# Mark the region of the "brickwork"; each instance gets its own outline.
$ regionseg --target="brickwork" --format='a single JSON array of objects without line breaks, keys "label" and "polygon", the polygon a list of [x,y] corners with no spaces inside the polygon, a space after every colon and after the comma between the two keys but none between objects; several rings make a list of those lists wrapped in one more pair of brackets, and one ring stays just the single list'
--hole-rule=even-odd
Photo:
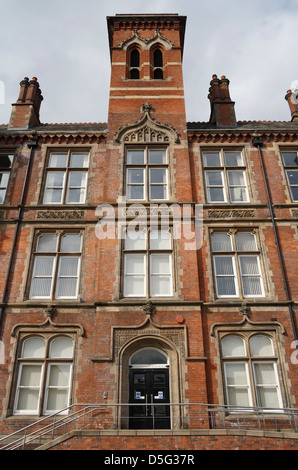
[{"label": "brickwork", "polygon": [[255,449],[262,450],[297,450],[297,441],[294,439],[279,439],[278,437],[242,436],[232,435],[226,436],[214,433],[213,435],[185,436],[147,436],[130,437],[114,436],[110,437],[106,436],[97,437],[91,436],[87,437],[77,436],[48,450],[97,450],[118,451],[116,450],[137,451],[142,450],[155,452],[161,450],[177,452],[183,453],[183,451],[218,450],[234,451],[239,450],[251,450]]},{"label": "brickwork", "polygon": [[[224,335],[233,334],[248,341],[254,335],[269,337],[275,353],[259,360],[276,365],[281,408],[297,408],[298,389],[294,331],[297,326],[298,202],[293,202],[281,156],[283,150],[298,152],[298,128],[292,101],[290,110],[292,121],[287,123],[236,122],[235,104],[229,94],[229,79],[212,77],[209,96],[211,108],[210,121],[205,123],[186,123],[182,70],[185,18],[177,15],[117,15],[108,19],[111,60],[111,80],[108,123],[42,125],[39,120],[39,108],[42,98],[37,79],[21,81],[18,101],[13,106],[9,127],[0,127],[0,153],[14,153],[14,159],[4,202],[0,206],[0,275],[1,315],[0,338],[5,352],[0,368],[0,435],[6,435],[44,416],[45,388],[41,392],[40,408],[33,414],[15,413],[23,341],[33,335],[49,340],[57,336],[69,336],[73,341],[72,373],[69,391],[69,403],[129,403],[131,387],[129,381],[130,359],[135,352],[144,348],[154,348],[164,352],[168,359],[170,403],[193,403],[227,405],[227,391],[221,342]],[[126,224],[134,219],[133,200],[118,206],[126,196],[127,174],[127,149],[161,148],[167,150],[167,162],[159,165],[167,170],[168,200],[140,199],[141,222],[148,222],[155,210],[152,204],[163,204],[160,214],[169,216],[170,231],[173,236],[174,217],[168,209],[173,205],[182,213],[186,205],[191,214],[190,232],[194,233],[196,207],[200,207],[203,215],[199,228],[200,241],[198,249],[188,249],[189,233],[184,232],[171,246],[173,296],[124,296],[124,242],[120,237],[118,221],[126,215]],[[58,299],[53,293],[47,298],[30,298],[38,236],[48,234],[76,233],[83,236],[77,297]],[[258,257],[263,287],[262,296],[244,295],[238,266],[238,295],[220,296],[217,292],[212,235],[219,231],[235,238],[238,232],[251,233],[258,246],[246,252],[246,256]],[[286,434],[279,438],[266,435],[228,435],[226,430],[217,433],[206,419],[193,424],[203,435],[157,435],[147,430],[146,449],[197,449],[244,448],[288,449],[297,447],[296,441]],[[51,153],[89,152],[88,181],[85,201],[81,203],[43,203]],[[145,442],[144,438],[120,434],[111,436],[73,435],[54,449],[139,449]],[[230,167],[204,165],[203,152],[241,154],[242,162]],[[245,185],[248,196],[246,201],[230,201],[229,172],[245,172]],[[226,189],[226,201],[208,200],[207,170],[224,176],[221,182],[211,185]],[[162,48],[163,79],[154,79],[153,54],[156,47]],[[139,79],[130,79],[130,54],[134,47],[139,51]],[[256,135],[263,141],[261,152],[273,209],[273,221],[258,149],[252,144]],[[99,221],[116,228],[115,237],[101,239],[98,235]],[[173,428],[179,429],[180,417],[176,408],[171,419]],[[251,406],[257,406],[257,386],[251,385]],[[257,359],[247,356],[236,359],[250,364]],[[45,357],[43,365],[45,372],[52,359]],[[102,205],[106,204],[113,218],[109,219]],[[79,168],[68,167],[67,171],[79,172]],[[288,289],[287,294],[283,277],[283,266]],[[236,256],[234,247],[226,256]],[[46,384],[47,376],[44,371],[42,384]],[[282,265],[278,255],[278,245],[281,251]],[[248,380],[254,381],[252,369]],[[56,259],[64,253],[55,252]],[[63,172],[59,166],[53,172]]]}]

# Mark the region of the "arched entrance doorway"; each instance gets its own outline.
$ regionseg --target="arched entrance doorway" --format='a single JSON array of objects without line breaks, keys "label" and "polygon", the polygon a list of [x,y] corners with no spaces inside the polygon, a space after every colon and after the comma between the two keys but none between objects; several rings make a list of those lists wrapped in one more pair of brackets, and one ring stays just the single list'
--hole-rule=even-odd
[{"label": "arched entrance doorway", "polygon": [[169,379],[169,358],[164,352],[156,348],[148,347],[137,350],[130,356],[129,365],[129,425],[130,429],[168,429],[171,427],[170,420],[170,408],[169,404],[170,400]]}]

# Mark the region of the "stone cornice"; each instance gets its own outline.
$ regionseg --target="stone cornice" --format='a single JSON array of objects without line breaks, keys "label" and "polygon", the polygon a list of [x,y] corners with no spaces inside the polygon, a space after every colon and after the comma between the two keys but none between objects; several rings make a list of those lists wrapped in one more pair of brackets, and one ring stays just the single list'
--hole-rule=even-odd
[{"label": "stone cornice", "polygon": [[233,143],[251,143],[254,137],[256,132],[260,138],[265,142],[263,143],[269,142],[292,143],[298,141],[298,131],[267,131],[253,130],[249,131],[229,130],[226,131],[219,129],[213,130],[199,131],[193,130],[188,130],[188,143],[203,143],[207,144],[214,143],[226,144]]},{"label": "stone cornice", "polygon": [[[57,131],[52,133],[46,133],[38,132],[38,144],[65,144],[65,145],[82,144],[80,145],[88,144],[105,142],[107,137],[106,133],[92,133],[85,132],[73,133],[61,132]],[[9,145],[14,146],[19,145],[29,140],[33,129],[32,129],[30,133],[19,132],[15,133],[8,132],[6,133],[0,134],[0,145]]]},{"label": "stone cornice", "polygon": [[186,16],[181,16],[177,14],[158,14],[130,15],[120,14],[113,17],[107,17],[108,24],[113,26],[114,30],[127,29],[135,30],[138,29],[180,29],[181,27],[184,29],[186,20]]}]

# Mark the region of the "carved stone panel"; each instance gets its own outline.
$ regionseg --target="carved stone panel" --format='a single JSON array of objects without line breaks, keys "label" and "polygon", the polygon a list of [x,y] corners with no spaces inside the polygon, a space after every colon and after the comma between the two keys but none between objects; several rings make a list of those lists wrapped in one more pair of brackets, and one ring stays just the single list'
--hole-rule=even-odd
[{"label": "carved stone panel", "polygon": [[55,220],[80,220],[84,219],[85,215],[84,211],[82,210],[38,210],[37,213],[36,218],[38,219]]},{"label": "carved stone panel", "polygon": [[118,358],[121,350],[126,344],[128,345],[133,340],[151,337],[169,342],[173,344],[179,353],[181,359],[185,359],[186,355],[185,332],[185,327],[159,327],[154,324],[151,319],[147,319],[145,323],[141,327],[118,328],[114,328],[113,337],[113,352],[114,358]]},{"label": "carved stone panel", "polygon": [[118,144],[122,141],[126,143],[148,143],[152,142],[165,143],[169,143],[172,137],[175,143],[180,143],[180,136],[174,127],[166,123],[162,123],[153,118],[152,115],[153,109],[151,103],[144,103],[141,108],[142,117],[138,120],[121,127],[115,134],[115,140]]},{"label": "carved stone panel", "polygon": [[208,217],[211,218],[215,218],[219,219],[224,218],[251,218],[255,217],[256,213],[255,210],[247,209],[226,209],[228,210],[222,209],[218,209],[220,210],[209,210],[208,213]]}]

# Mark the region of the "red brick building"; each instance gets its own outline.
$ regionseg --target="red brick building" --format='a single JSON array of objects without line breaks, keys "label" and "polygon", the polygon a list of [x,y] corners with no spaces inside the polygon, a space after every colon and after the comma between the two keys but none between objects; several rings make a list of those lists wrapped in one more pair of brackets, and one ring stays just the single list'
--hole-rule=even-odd
[{"label": "red brick building", "polygon": [[43,97],[36,78],[23,80],[8,125],[0,125],[0,251],[1,335],[0,364],[1,448],[25,434],[36,432],[54,421],[61,424],[29,444],[45,449],[252,449],[297,449],[297,380],[298,222],[298,109],[295,96],[288,91],[289,122],[237,122],[227,77],[213,75],[209,92],[211,111],[209,121],[186,123],[182,65],[186,17],[173,14],[161,15],[118,15],[107,18],[111,60],[111,80],[108,123],[41,124],[38,114]]}]

